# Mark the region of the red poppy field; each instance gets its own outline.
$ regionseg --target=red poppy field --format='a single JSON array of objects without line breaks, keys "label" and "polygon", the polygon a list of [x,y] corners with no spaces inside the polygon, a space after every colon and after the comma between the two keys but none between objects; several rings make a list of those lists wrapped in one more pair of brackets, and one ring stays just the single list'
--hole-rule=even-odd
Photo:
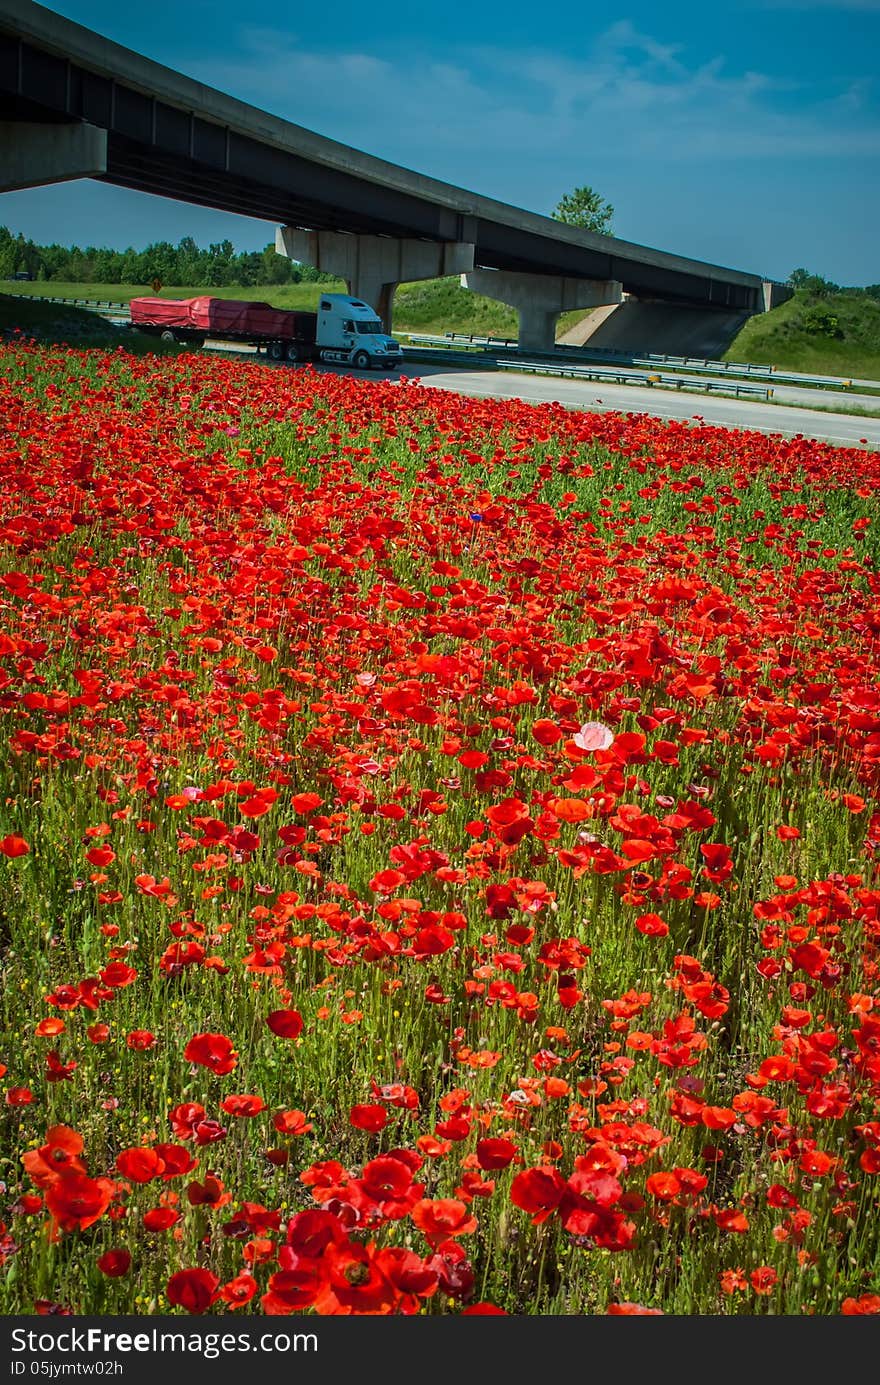
[{"label": "red poppy field", "polygon": [[445,395],[421,387],[193,356],[139,358],[12,343],[2,348],[0,946],[2,970],[0,1312],[96,1314],[859,1314],[880,1312],[880,688],[879,455],[708,427]]}]

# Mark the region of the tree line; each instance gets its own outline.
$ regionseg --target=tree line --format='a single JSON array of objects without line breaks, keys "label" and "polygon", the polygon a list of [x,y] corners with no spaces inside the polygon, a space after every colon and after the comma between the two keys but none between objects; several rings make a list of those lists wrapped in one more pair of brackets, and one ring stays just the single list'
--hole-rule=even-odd
[{"label": "tree line", "polygon": [[792,288],[814,298],[825,298],[835,294],[864,295],[880,301],[880,284],[873,284],[862,287],[841,286],[819,275],[802,268],[795,268],[789,277],[788,283]]},{"label": "tree line", "polygon": [[[165,285],[216,288],[227,286],[264,286],[303,282],[328,282],[335,277],[277,254],[272,243],[259,252],[237,251],[229,239],[200,248],[192,237],[183,237],[176,246],[166,241],[154,242],[142,250],[53,245],[43,246],[0,225],[0,282],[25,273],[33,280],[85,284],[150,284],[157,278]],[[613,208],[588,187],[581,187],[561,200],[553,214],[555,219],[606,234],[610,231]],[[790,286],[818,299],[836,293],[864,295],[880,301],[880,283],[861,287],[843,287],[799,267],[788,277]]]},{"label": "tree line", "polygon": [[89,284],[150,284],[157,277],[163,284],[212,288],[227,286],[263,286],[302,282],[326,282],[333,277],[276,253],[272,243],[259,252],[236,251],[232,241],[225,240],[201,249],[192,237],[184,237],[177,245],[164,241],[152,243],[142,250],[131,248],[121,251],[106,248],[53,245],[43,246],[0,225],[0,280],[12,279],[18,274],[28,274],[33,280]]}]

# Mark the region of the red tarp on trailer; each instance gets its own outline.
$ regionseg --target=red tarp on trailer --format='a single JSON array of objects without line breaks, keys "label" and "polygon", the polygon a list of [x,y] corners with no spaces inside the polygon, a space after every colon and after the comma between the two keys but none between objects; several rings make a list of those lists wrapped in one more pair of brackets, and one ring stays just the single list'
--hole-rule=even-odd
[{"label": "red tarp on trailer", "polygon": [[207,334],[229,334],[270,339],[314,338],[316,315],[275,309],[267,303],[239,301],[205,296],[186,300],[172,300],[157,298],[138,298],[130,301],[131,320],[134,325],[155,326],[171,329],[186,329]]}]

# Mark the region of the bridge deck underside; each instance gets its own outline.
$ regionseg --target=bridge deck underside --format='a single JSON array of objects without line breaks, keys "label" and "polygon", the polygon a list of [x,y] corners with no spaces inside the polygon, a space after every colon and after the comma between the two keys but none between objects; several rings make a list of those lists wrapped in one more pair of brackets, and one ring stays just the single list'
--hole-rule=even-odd
[{"label": "bridge deck underside", "polygon": [[530,231],[476,217],[406,191],[370,181],[357,172],[331,167],[210,120],[8,35],[0,34],[0,120],[84,121],[108,130],[107,182],[145,192],[220,209],[276,223],[307,228],[475,244],[475,265],[486,268],[621,282],[627,293],[728,308],[754,308],[756,288],[727,280],[687,274],[542,236]]}]

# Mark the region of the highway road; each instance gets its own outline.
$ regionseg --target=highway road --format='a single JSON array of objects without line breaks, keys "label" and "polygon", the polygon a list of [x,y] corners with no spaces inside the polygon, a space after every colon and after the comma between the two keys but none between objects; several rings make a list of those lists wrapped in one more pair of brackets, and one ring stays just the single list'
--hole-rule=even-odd
[{"label": "highway road", "polygon": [[[537,404],[555,401],[569,408],[596,411],[640,412],[667,419],[699,419],[718,426],[792,435],[798,434],[844,446],[866,445],[880,451],[880,419],[770,403],[674,392],[664,389],[539,376],[518,376],[510,372],[474,371],[427,363],[414,364],[404,372],[411,378],[419,378],[425,387],[449,390],[463,395],[517,399]],[[834,398],[838,409],[843,401],[838,393]]]}]

